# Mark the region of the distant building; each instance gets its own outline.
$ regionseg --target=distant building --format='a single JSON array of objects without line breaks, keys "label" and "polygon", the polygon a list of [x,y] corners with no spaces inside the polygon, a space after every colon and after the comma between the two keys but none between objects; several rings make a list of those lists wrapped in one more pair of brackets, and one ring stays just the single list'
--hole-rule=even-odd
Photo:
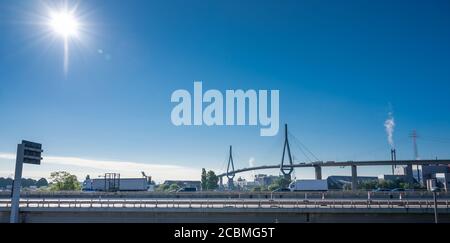
[{"label": "distant building", "polygon": [[244,179],[240,177],[236,180],[235,185],[238,188],[236,189],[243,190],[245,189],[247,185],[247,181]]},{"label": "distant building", "polygon": [[197,181],[179,180],[166,180],[163,184],[169,185],[175,184],[179,186],[181,188],[196,188],[198,192],[199,191],[201,190],[201,181]]},{"label": "distant building", "polygon": [[264,186],[268,186],[272,184],[274,184],[272,183],[280,177],[278,176],[271,176],[264,174],[257,174],[259,175],[255,175],[255,182],[259,184],[257,185]]},{"label": "distant building", "polygon": [[[428,179],[434,179],[436,176],[436,174],[441,174],[450,173],[450,167],[446,165],[424,165],[419,169],[419,173],[417,173],[417,170],[415,170],[414,176],[416,180],[420,183],[424,185]],[[418,178],[418,174],[419,175],[420,178]]]},{"label": "distant building", "polygon": [[406,166],[396,166],[394,171],[394,175],[399,176],[404,176],[402,177],[405,182],[412,183],[414,182],[414,175],[412,165],[408,165]]},{"label": "distant building", "polygon": [[247,181],[246,186],[247,189],[250,190],[254,188],[259,186],[259,183],[258,183],[254,181]]},{"label": "distant building", "polygon": [[[329,189],[332,190],[342,190],[347,184],[347,186],[351,186],[352,182],[352,177],[350,176],[329,176],[327,179]],[[378,177],[357,177],[357,180],[358,184],[363,182],[370,181],[378,181]]]},{"label": "distant building", "polygon": [[446,192],[448,192],[450,187],[450,173],[438,173],[434,175],[434,179],[436,179],[436,183],[439,188]]}]

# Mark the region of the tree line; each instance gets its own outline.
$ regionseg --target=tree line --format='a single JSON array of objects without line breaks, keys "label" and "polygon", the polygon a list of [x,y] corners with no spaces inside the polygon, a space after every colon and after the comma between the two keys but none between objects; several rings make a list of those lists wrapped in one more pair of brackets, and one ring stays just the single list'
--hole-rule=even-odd
[{"label": "tree line", "polygon": [[[23,188],[38,187],[38,188],[42,187],[46,187],[49,185],[48,181],[44,178],[38,179],[40,180],[29,179],[23,178],[21,182]],[[13,179],[12,178],[8,178],[0,177],[0,188],[7,189],[5,188],[12,187],[13,181]]]},{"label": "tree line", "polygon": [[[50,176],[50,183],[44,178],[37,180],[31,179],[27,179],[23,178],[21,182],[21,187],[24,188],[36,187],[39,188],[46,188],[52,191],[77,191],[81,190],[81,184],[78,180],[76,176],[64,171],[58,172],[52,172]],[[5,189],[13,186],[13,178],[6,178],[0,177],[0,189]]]}]

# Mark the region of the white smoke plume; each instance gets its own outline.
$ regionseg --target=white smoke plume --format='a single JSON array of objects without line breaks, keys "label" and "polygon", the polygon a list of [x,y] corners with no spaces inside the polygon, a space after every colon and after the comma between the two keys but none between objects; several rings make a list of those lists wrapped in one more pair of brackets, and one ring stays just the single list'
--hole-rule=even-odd
[{"label": "white smoke plume", "polygon": [[249,165],[250,167],[254,167],[255,160],[256,159],[252,157],[252,158],[249,159]]},{"label": "white smoke plume", "polygon": [[[251,157],[249,160],[249,167],[255,167],[255,161],[256,161],[254,157]],[[255,173],[256,172],[252,171],[252,174],[251,174],[253,178],[255,177]]]},{"label": "white smoke plume", "polygon": [[385,122],[384,124],[385,128],[387,134],[388,142],[392,149],[396,148],[395,147],[393,135],[395,126],[395,120],[392,112],[389,112],[388,114],[388,118]]}]

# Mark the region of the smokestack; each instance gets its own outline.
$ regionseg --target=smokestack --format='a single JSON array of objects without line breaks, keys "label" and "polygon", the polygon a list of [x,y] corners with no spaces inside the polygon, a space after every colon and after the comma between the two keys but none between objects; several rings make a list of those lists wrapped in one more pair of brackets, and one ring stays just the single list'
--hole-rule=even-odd
[{"label": "smokestack", "polygon": [[397,161],[396,156],[396,149],[391,149],[391,161],[393,162],[392,169],[392,175],[395,175],[395,169],[396,167],[395,162]]},{"label": "smokestack", "polygon": [[396,156],[396,149],[391,149],[391,159],[394,163],[395,162],[397,161]]}]

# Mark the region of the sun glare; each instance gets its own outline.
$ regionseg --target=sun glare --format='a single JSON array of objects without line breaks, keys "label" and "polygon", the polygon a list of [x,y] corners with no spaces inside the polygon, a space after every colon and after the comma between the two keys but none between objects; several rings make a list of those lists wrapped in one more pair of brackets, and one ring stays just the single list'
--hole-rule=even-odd
[{"label": "sun glare", "polygon": [[66,11],[63,11],[59,12],[55,12],[51,13],[50,19],[50,23],[49,23],[54,32],[64,38],[68,38],[73,36],[77,36],[79,27],[79,23],[75,16],[71,13]]},{"label": "sun glare", "polygon": [[67,76],[69,65],[69,44],[71,41],[71,39],[79,39],[79,35],[80,23],[77,18],[74,11],[70,11],[66,8],[58,11],[50,11],[49,18],[47,23],[51,29],[55,34],[63,39],[64,49],[64,59],[63,63],[64,67],[64,72]]}]

